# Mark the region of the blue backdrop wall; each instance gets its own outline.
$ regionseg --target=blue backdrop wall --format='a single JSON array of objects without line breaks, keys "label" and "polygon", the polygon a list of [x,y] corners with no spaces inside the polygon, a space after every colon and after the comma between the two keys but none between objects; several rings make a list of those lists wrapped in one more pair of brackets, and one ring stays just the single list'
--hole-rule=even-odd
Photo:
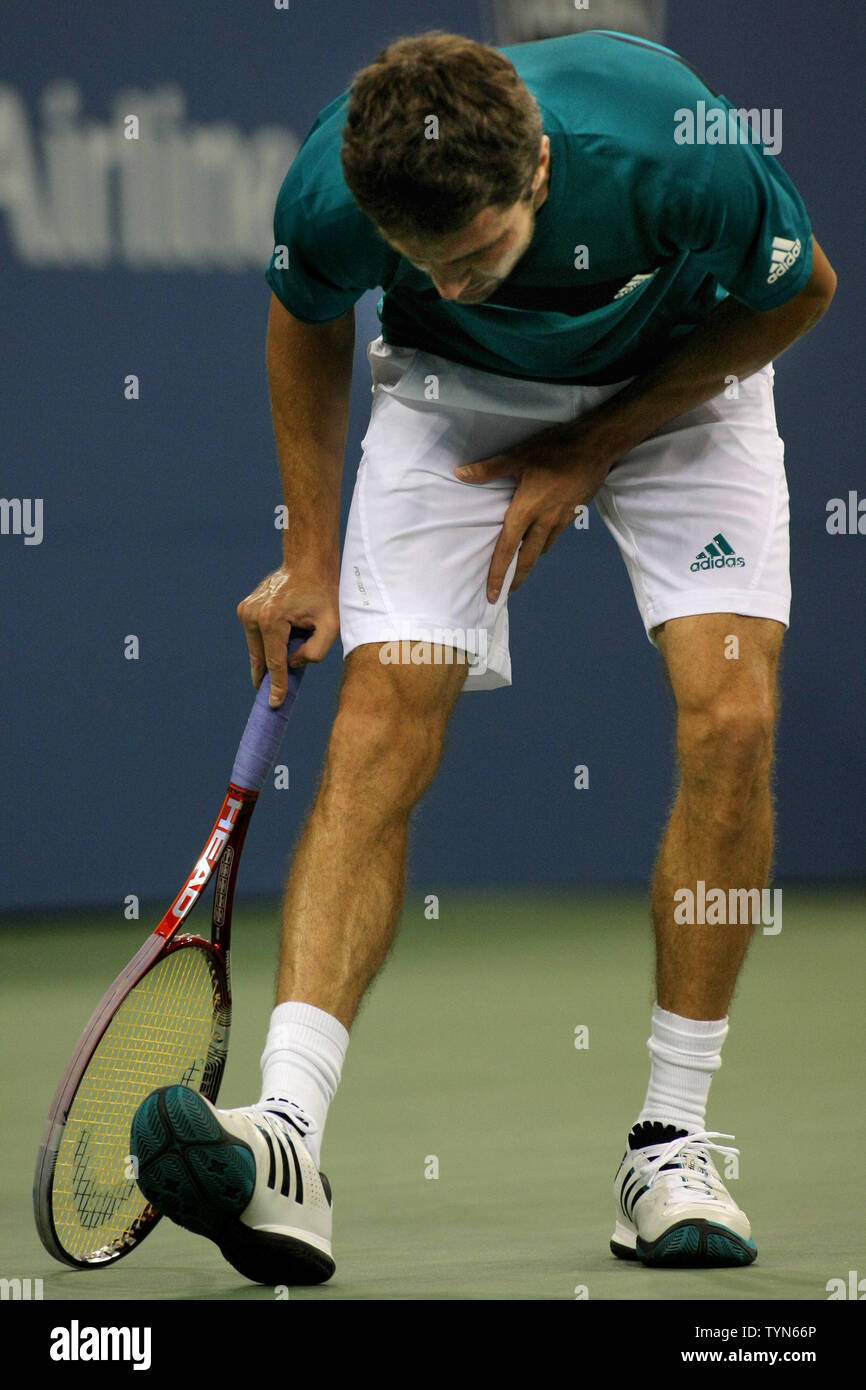
[{"label": "blue backdrop wall", "polygon": [[[264,277],[274,196],[298,143],[321,108],[394,36],[438,26],[489,40],[488,8],[471,0],[292,0],[289,7],[180,0],[57,3],[7,3],[0,66],[0,293],[3,302],[2,423],[2,601],[3,911],[163,898],[173,890],[210,825],[252,694],[236,603],[280,557],[273,510],[280,500],[262,354],[269,293]],[[785,663],[778,777],[779,837],[776,877],[863,877],[863,793],[866,786],[864,536],[827,534],[827,501],[866,489],[862,455],[862,133],[860,63],[866,34],[861,6],[789,0],[781,14],[773,0],[671,1],[665,39],[741,105],[783,108],[782,162],[803,193],[817,234],[839,273],[839,291],[828,318],[777,364],[777,406],[792,492],[795,601]],[[672,790],[671,711],[655,652],[645,640],[619,556],[594,512],[587,533],[565,534],[511,604],[514,688],[460,701],[443,769],[417,816],[410,867],[413,886],[431,893],[449,885],[635,883],[647,880]],[[322,758],[342,665],[339,643],[322,666],[309,670],[283,758],[290,768],[289,790],[266,788],[243,872],[247,893],[276,893]],[[364,347],[377,330],[372,295],[358,305],[357,360],[344,492],[347,505],[370,395]],[[589,765],[589,790],[573,789],[575,764]],[[128,637],[139,639],[138,660],[125,659]],[[126,399],[129,376],[138,377],[139,399]]]}]

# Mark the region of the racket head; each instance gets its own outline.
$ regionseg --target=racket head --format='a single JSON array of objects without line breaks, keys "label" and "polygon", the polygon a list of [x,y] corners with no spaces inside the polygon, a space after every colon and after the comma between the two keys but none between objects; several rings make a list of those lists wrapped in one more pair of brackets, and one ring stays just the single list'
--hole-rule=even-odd
[{"label": "racket head", "polygon": [[226,953],[202,937],[185,934],[166,942],[151,938],[106,993],[87,1026],[55,1097],[38,1155],[34,1185],[34,1210],[38,1232],[47,1250],[59,1260],[78,1268],[106,1266],[131,1251],[150,1233],[160,1216],[137,1188],[133,1162],[129,1154],[131,1118],[145,1097],[160,1086],[176,1083],[187,1085],[214,1101],[218,1093],[227,1055],[231,1015],[231,997]]}]

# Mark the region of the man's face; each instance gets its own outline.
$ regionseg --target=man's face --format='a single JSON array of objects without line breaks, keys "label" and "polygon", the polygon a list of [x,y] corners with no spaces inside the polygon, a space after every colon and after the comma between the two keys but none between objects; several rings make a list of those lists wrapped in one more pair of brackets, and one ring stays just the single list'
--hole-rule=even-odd
[{"label": "man's face", "polygon": [[505,280],[528,248],[534,233],[536,212],[547,197],[549,166],[549,138],[543,136],[541,152],[533,183],[533,196],[527,201],[514,203],[511,207],[491,206],[482,210],[469,226],[459,232],[427,237],[414,236],[395,239],[382,232],[389,244],[418,269],[429,275],[441,298],[467,304],[481,303]]}]

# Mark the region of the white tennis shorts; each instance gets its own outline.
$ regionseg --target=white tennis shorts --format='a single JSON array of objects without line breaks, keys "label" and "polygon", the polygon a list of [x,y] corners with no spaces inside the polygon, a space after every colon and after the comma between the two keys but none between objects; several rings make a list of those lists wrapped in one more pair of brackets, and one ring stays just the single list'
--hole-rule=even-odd
[{"label": "white tennis shorts", "polygon": [[[421,350],[390,346],[379,337],[368,345],[373,401],[344,542],[340,590],[341,634],[345,656],[362,643],[380,644],[380,659],[420,663],[431,658],[434,643],[469,654],[471,662],[463,689],[493,689],[511,683],[507,601],[516,555],[495,606],[486,601],[486,584],[492,553],[516,483],[510,476],[470,485],[453,476],[456,465],[496,454],[554,423],[572,420],[619,391],[627,382],[597,386],[525,381],[467,367]],[[615,465],[594,502],[624,558],[647,635],[667,619],[725,611],[789,623],[790,600],[787,484],[773,401],[773,367],[768,365],[719,396],[667,423]]]}]

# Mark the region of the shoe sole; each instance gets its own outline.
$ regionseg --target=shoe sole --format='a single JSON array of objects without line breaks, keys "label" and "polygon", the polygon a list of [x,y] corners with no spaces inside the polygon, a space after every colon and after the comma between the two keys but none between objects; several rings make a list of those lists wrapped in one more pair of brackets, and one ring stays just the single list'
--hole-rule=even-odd
[{"label": "shoe sole", "polygon": [[610,1243],[611,1252],[619,1258],[642,1262],[646,1266],[667,1267],[722,1267],[745,1266],[754,1262],[758,1253],[754,1240],[745,1241],[729,1229],[702,1219],[683,1222],[668,1229],[655,1242],[647,1243],[636,1237],[633,1248],[612,1237]]},{"label": "shoe sole", "polygon": [[241,1223],[240,1216],[252,1200],[256,1179],[256,1159],[250,1146],[224,1129],[198,1092],[177,1085],[160,1088],[145,1099],[134,1116],[131,1129],[131,1153],[138,1161],[137,1185],[158,1212],[188,1230],[215,1242],[226,1260],[246,1278],[262,1284],[311,1285],[323,1282],[332,1276],[336,1265],[329,1255],[297,1237],[255,1230]]}]

